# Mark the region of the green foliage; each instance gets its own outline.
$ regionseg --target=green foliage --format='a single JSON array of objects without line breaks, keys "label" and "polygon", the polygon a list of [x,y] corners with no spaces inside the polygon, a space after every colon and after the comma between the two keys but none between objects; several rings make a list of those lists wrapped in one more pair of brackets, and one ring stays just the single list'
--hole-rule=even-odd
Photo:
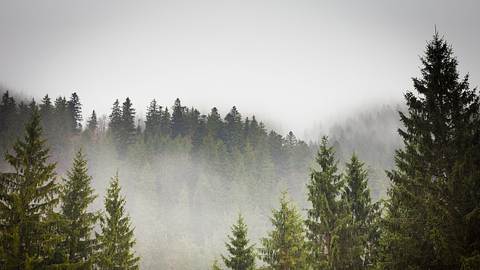
[{"label": "green foliage", "polygon": [[232,235],[228,236],[229,242],[225,244],[228,252],[229,252],[229,256],[222,256],[223,261],[228,268],[234,270],[253,270],[255,267],[255,257],[254,246],[249,244],[249,241],[247,237],[247,227],[242,216],[240,215],[238,216],[237,223],[232,226]]},{"label": "green foliage", "polygon": [[271,211],[273,215],[271,219],[273,230],[268,233],[268,237],[262,239],[262,247],[260,250],[260,257],[269,267],[269,269],[276,269],[280,270],[287,269],[308,269],[307,258],[308,254],[305,236],[304,224],[300,214],[292,202],[288,201],[285,191],[280,200],[280,209]]},{"label": "green foliage", "polygon": [[105,199],[105,205],[106,215],[101,217],[101,234],[97,235],[99,243],[98,265],[99,269],[104,269],[108,270],[115,269],[138,269],[139,258],[135,254],[133,248],[135,244],[134,233],[129,216],[125,212],[125,199],[120,195],[121,189],[119,183],[118,172],[111,180]]},{"label": "green foliage", "polygon": [[65,239],[62,245],[63,251],[67,256],[68,263],[91,263],[93,260],[95,244],[93,237],[93,228],[98,218],[98,214],[94,212],[89,212],[88,208],[95,199],[94,191],[91,185],[91,178],[88,174],[87,167],[87,162],[82,152],[78,151],[75,157],[71,170],[67,172],[67,178],[64,184],[61,196],[62,205],[61,208],[61,214],[64,220],[63,232]]},{"label": "green foliage", "polygon": [[309,240],[312,264],[314,268],[328,267],[329,269],[333,269],[334,265],[333,239],[336,237],[335,232],[344,214],[342,212],[342,202],[340,198],[341,190],[343,187],[343,181],[337,169],[337,161],[335,160],[333,147],[329,147],[327,138],[323,137],[316,159],[319,169],[317,170],[313,169],[311,173],[310,181],[307,185],[308,193],[308,200],[311,204],[311,208],[307,209],[307,218],[306,222],[307,228],[307,237]]},{"label": "green foliage", "polygon": [[24,141],[18,140],[13,147],[13,154],[7,153],[5,158],[12,168],[14,172],[1,174],[0,189],[0,232],[1,250],[0,265],[4,265],[6,269],[40,269],[54,263],[54,248],[59,239],[55,232],[58,227],[58,217],[53,210],[58,202],[58,187],[55,181],[55,164],[48,162],[49,155],[44,141],[41,137],[40,116],[35,108],[30,121],[26,126]]},{"label": "green foliage", "polygon": [[452,49],[445,40],[436,33],[427,46],[422,60],[421,78],[412,79],[416,93],[408,92],[405,96],[409,113],[400,115],[405,128],[398,130],[404,141],[404,148],[396,152],[396,169],[388,173],[392,182],[383,227],[384,232],[381,239],[382,256],[378,266],[385,269],[467,269],[477,264],[480,251],[480,219],[479,210],[480,202],[479,141],[480,132],[479,97],[476,89],[470,89],[467,76],[460,80],[457,70],[457,62]]},{"label": "green foliage", "polygon": [[376,258],[376,249],[378,242],[379,232],[378,223],[379,217],[378,204],[372,203],[368,186],[368,173],[364,168],[364,164],[353,154],[349,163],[346,164],[345,181],[346,184],[344,190],[343,197],[347,204],[351,215],[350,223],[351,235],[350,253],[352,257],[351,259],[353,263],[352,269],[367,269],[372,267]]}]

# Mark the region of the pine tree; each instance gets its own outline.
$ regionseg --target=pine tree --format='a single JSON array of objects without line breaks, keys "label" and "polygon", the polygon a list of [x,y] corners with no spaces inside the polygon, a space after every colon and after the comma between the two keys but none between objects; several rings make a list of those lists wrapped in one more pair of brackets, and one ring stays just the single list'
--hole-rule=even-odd
[{"label": "pine tree", "polygon": [[223,122],[217,108],[213,106],[210,113],[207,117],[207,130],[208,136],[210,136],[213,138],[219,139],[221,136],[222,131],[223,127]]},{"label": "pine tree", "polygon": [[73,162],[73,166],[67,174],[61,196],[61,214],[65,222],[63,229],[66,239],[62,245],[67,256],[68,262],[80,265],[91,265],[93,261],[95,243],[93,237],[93,228],[98,218],[98,213],[88,211],[88,208],[95,199],[94,191],[91,185],[92,178],[88,175],[87,166],[87,162],[82,152],[78,151]]},{"label": "pine tree", "polygon": [[241,116],[236,107],[234,105],[230,111],[225,117],[225,129],[224,140],[228,150],[231,152],[235,149],[240,149],[243,147],[242,132],[242,125],[243,127]]},{"label": "pine tree", "polygon": [[99,259],[98,264],[99,269],[111,270],[116,269],[123,270],[138,269],[139,258],[135,254],[133,248],[135,244],[134,233],[129,216],[125,212],[125,198],[120,195],[121,189],[119,183],[118,172],[111,180],[105,199],[105,205],[106,215],[101,218],[101,234],[97,236],[100,248],[98,256]]},{"label": "pine tree", "polygon": [[40,269],[50,264],[53,254],[53,249],[59,239],[54,232],[58,224],[55,213],[53,211],[58,201],[58,187],[55,180],[55,163],[48,163],[49,154],[44,141],[41,137],[42,132],[39,114],[35,107],[30,121],[26,126],[24,141],[18,140],[13,147],[14,154],[7,153],[5,158],[14,170],[12,173],[2,173],[0,184],[0,238],[3,254],[0,265],[4,265],[6,269]]},{"label": "pine tree", "polygon": [[120,147],[122,140],[122,110],[120,106],[119,101],[117,98],[113,104],[111,113],[109,117],[108,131],[113,141],[116,145],[118,150]]},{"label": "pine tree", "polygon": [[147,109],[145,124],[145,128],[144,135],[145,133],[145,138],[147,141],[160,135],[161,119],[161,112],[162,108],[158,106],[156,100],[154,100],[156,99],[152,100]]},{"label": "pine tree", "polygon": [[92,135],[96,134],[98,127],[98,123],[97,116],[95,110],[93,110],[91,115],[87,122],[87,129]]},{"label": "pine tree", "polygon": [[134,138],[136,133],[135,120],[135,109],[134,109],[130,99],[127,97],[122,107],[122,111],[121,134],[121,146],[125,148],[134,142]]},{"label": "pine tree", "polygon": [[70,118],[70,122],[72,126],[71,128],[73,133],[79,133],[82,129],[82,125],[81,123],[83,119],[82,118],[82,112],[81,105],[79,97],[75,91],[71,96],[68,102],[68,109]]},{"label": "pine tree", "polygon": [[174,138],[178,136],[178,135],[183,136],[186,134],[186,126],[185,111],[185,107],[182,106],[180,100],[177,98],[175,101],[172,112],[171,124],[172,136]]},{"label": "pine tree", "polygon": [[307,218],[306,222],[307,228],[307,237],[309,241],[310,249],[310,257],[313,268],[318,269],[343,269],[338,266],[339,260],[339,256],[343,256],[337,252],[343,248],[335,245],[345,244],[344,238],[338,239],[340,237],[345,237],[341,233],[345,232],[346,216],[344,202],[340,197],[344,185],[342,178],[337,169],[337,164],[333,147],[329,147],[327,138],[323,136],[316,159],[316,162],[319,166],[318,170],[313,169],[311,173],[310,181],[307,185],[308,193],[308,200],[311,204],[311,208],[307,209]]},{"label": "pine tree", "polygon": [[405,96],[408,108],[407,114],[400,113],[401,120],[406,128],[398,130],[404,142],[404,148],[397,151],[395,159],[396,169],[388,173],[392,185],[389,194],[381,241],[382,255],[379,266],[385,269],[480,269],[480,263],[480,200],[480,173],[478,169],[480,165],[480,133],[479,96],[476,89],[469,89],[468,76],[460,79],[456,68],[458,64],[451,46],[436,32],[432,40],[427,44],[425,54],[421,59],[422,64],[421,77],[412,79],[416,93],[407,92]]},{"label": "pine tree", "polygon": [[353,154],[349,163],[346,164],[345,182],[346,184],[343,196],[348,205],[351,216],[352,241],[350,250],[353,257],[352,258],[356,269],[367,269],[373,265],[373,261],[376,255],[375,250],[378,243],[378,223],[379,213],[377,204],[372,203],[368,186],[368,174],[362,162]]},{"label": "pine tree", "polygon": [[228,236],[229,242],[230,243],[226,243],[226,247],[229,253],[228,257],[222,256],[223,261],[227,267],[233,270],[253,270],[255,267],[255,259],[254,246],[249,244],[249,241],[247,237],[247,227],[242,216],[240,215],[238,216],[237,223],[232,226],[232,236]]},{"label": "pine tree", "polygon": [[308,253],[305,238],[305,233],[303,221],[300,214],[294,205],[287,199],[285,191],[280,200],[280,209],[271,211],[273,215],[271,219],[273,230],[269,232],[267,238],[263,238],[261,242],[263,246],[260,250],[260,256],[265,263],[272,269],[284,270],[287,269],[308,269],[307,259]]},{"label": "pine tree", "polygon": [[160,111],[161,118],[160,123],[160,132],[164,137],[171,136],[171,117],[167,107],[166,106],[164,111]]}]

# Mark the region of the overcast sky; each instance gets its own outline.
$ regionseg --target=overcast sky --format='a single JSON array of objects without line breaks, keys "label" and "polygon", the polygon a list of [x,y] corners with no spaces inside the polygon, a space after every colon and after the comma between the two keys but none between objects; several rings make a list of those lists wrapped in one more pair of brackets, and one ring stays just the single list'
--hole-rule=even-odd
[{"label": "overcast sky", "polygon": [[12,1],[0,0],[0,85],[39,98],[47,93],[51,96],[68,95],[75,91],[79,94],[86,114],[95,108],[101,115],[108,112],[115,98],[131,97],[137,110],[142,114],[151,98],[155,98],[162,104],[171,106],[177,96],[184,104],[197,107],[205,113],[215,105],[224,113],[235,104],[243,115],[255,114],[285,131],[292,129],[299,135],[316,123],[330,119],[367,105],[399,102],[405,90],[411,88],[411,77],[418,75],[419,59],[427,40],[431,38],[435,25],[453,45],[460,64],[460,73],[470,72],[473,86],[480,82],[480,1],[337,1],[279,1],[158,1],[85,1],[38,1]]}]

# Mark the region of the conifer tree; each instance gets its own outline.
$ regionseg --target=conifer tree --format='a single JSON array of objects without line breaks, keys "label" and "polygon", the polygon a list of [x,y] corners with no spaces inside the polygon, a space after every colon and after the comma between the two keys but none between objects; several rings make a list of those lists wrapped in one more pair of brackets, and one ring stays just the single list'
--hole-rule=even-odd
[{"label": "conifer tree", "polygon": [[68,102],[68,109],[70,118],[70,122],[72,126],[71,128],[73,133],[77,133],[81,131],[82,127],[82,112],[81,105],[79,97],[75,91],[71,96]]},{"label": "conifer tree", "polygon": [[310,181],[307,185],[308,193],[308,200],[311,204],[311,208],[307,209],[307,218],[306,222],[307,230],[307,237],[309,241],[311,262],[314,269],[342,269],[337,265],[339,261],[339,256],[343,256],[337,252],[343,248],[335,245],[338,244],[347,244],[344,238],[338,239],[340,237],[345,237],[339,233],[345,232],[346,217],[344,201],[340,197],[344,185],[342,178],[337,169],[337,162],[334,155],[333,147],[329,147],[327,138],[323,136],[316,159],[319,169],[313,169],[311,173]]},{"label": "conifer tree", "polygon": [[98,123],[97,116],[95,110],[93,110],[91,115],[87,122],[87,129],[92,135],[96,133],[98,128]]},{"label": "conifer tree", "polygon": [[280,200],[280,209],[272,211],[271,221],[274,229],[268,233],[268,237],[262,239],[262,247],[260,250],[260,257],[269,267],[269,269],[281,270],[288,269],[308,269],[307,258],[308,254],[305,236],[304,224],[300,214],[292,202],[288,201],[285,191]]},{"label": "conifer tree", "polygon": [[144,134],[147,141],[150,139],[160,135],[161,119],[161,112],[162,108],[158,106],[156,100],[152,100],[147,109],[145,124],[145,129]]},{"label": "conifer tree", "polygon": [[368,174],[363,164],[354,153],[349,161],[346,165],[345,182],[346,183],[343,195],[344,199],[348,205],[351,216],[351,227],[352,231],[351,248],[352,259],[356,269],[367,269],[372,266],[375,255],[375,250],[378,243],[378,223],[379,213],[377,204],[372,203],[368,186]]},{"label": "conifer tree", "polygon": [[118,172],[111,180],[105,199],[105,216],[101,217],[101,234],[96,236],[99,241],[98,268],[102,270],[121,269],[123,270],[138,269],[139,258],[135,254],[133,248],[135,244],[134,233],[129,216],[125,213],[125,198],[120,195],[121,189],[119,183]]},{"label": "conifer tree", "polygon": [[121,134],[121,143],[122,147],[125,147],[133,143],[136,132],[135,121],[135,110],[131,101],[128,97],[127,97],[122,107]]},{"label": "conifer tree", "polygon": [[13,154],[7,153],[5,159],[13,169],[13,173],[2,173],[0,181],[0,240],[3,252],[0,262],[7,269],[40,269],[50,264],[53,254],[53,249],[59,239],[53,231],[58,225],[55,213],[53,211],[58,201],[59,188],[55,180],[55,164],[48,162],[49,154],[44,141],[41,137],[42,131],[40,124],[40,117],[38,112],[34,107],[31,119],[26,127],[24,140],[18,140],[13,147]]},{"label": "conifer tree", "polygon": [[381,241],[382,255],[379,266],[385,269],[480,269],[480,221],[480,191],[480,165],[480,133],[479,96],[476,89],[469,89],[468,75],[461,79],[456,69],[458,64],[451,46],[436,32],[432,40],[428,42],[425,53],[422,59],[421,78],[414,78],[413,83],[416,93],[406,92],[405,97],[408,108],[408,113],[400,113],[401,121],[405,127],[399,131],[404,143],[404,148],[397,151],[395,159],[396,169],[388,173],[392,185],[389,194]]},{"label": "conifer tree", "polygon": [[117,149],[120,149],[120,147],[122,140],[122,109],[120,106],[119,101],[117,98],[113,104],[111,113],[109,116],[109,122],[108,126],[109,128],[109,133],[111,136],[117,147]]},{"label": "conifer tree", "polygon": [[178,97],[175,101],[172,112],[171,123],[172,137],[174,138],[178,136],[178,135],[183,136],[186,134],[186,126],[185,111],[185,107],[182,106],[179,98]]},{"label": "conifer tree", "polygon": [[249,244],[249,241],[247,235],[247,227],[241,214],[239,216],[236,223],[232,227],[232,235],[228,236],[229,242],[225,244],[230,255],[226,256],[222,256],[223,261],[228,268],[234,270],[253,270],[255,266],[255,259],[254,246]]},{"label": "conifer tree", "polygon": [[167,107],[166,106],[164,111],[162,111],[160,110],[161,119],[160,124],[160,133],[164,136],[166,137],[171,135],[171,117]]},{"label": "conifer tree", "polygon": [[207,117],[207,130],[208,135],[213,137],[217,139],[221,137],[222,129],[223,127],[223,123],[220,114],[219,115],[218,110],[216,107],[212,107],[210,114]]},{"label": "conifer tree", "polygon": [[91,185],[91,176],[88,175],[87,162],[83,154],[80,149],[77,153],[73,162],[73,166],[67,174],[61,195],[61,214],[65,222],[63,228],[63,232],[66,237],[62,245],[67,256],[69,262],[74,264],[87,266],[92,264],[93,260],[95,243],[93,237],[93,228],[98,218],[98,214],[94,212],[88,211],[89,206],[95,199],[94,191]]},{"label": "conifer tree", "polygon": [[225,117],[225,129],[224,140],[228,150],[232,152],[234,148],[241,149],[243,145],[242,136],[242,126],[243,126],[242,122],[241,115],[235,106],[233,106],[229,113]]}]

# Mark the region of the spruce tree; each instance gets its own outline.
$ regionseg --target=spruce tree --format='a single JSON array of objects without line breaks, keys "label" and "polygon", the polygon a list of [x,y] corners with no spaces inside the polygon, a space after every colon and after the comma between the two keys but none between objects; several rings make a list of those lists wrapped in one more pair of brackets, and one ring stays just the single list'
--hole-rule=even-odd
[{"label": "spruce tree", "polygon": [[92,135],[96,134],[98,127],[98,123],[97,116],[95,110],[93,110],[91,115],[87,122],[87,129],[91,135]]},{"label": "spruce tree", "polygon": [[308,254],[305,236],[304,224],[300,214],[294,205],[287,199],[285,191],[280,200],[280,209],[272,211],[271,221],[273,226],[273,230],[269,232],[267,237],[261,240],[263,246],[260,250],[260,257],[269,267],[269,269],[281,270],[288,269],[309,269],[307,262],[307,258]]},{"label": "spruce tree", "polygon": [[121,140],[122,130],[122,110],[120,106],[119,101],[117,98],[113,104],[111,113],[109,116],[109,133],[111,134],[112,138],[115,143],[120,144]]},{"label": "spruce tree", "polygon": [[61,214],[65,222],[63,228],[63,232],[66,236],[63,246],[69,262],[79,265],[91,265],[93,261],[95,242],[93,238],[93,228],[98,218],[98,214],[87,209],[95,199],[94,191],[91,185],[92,178],[88,175],[87,162],[81,150],[76,154],[71,170],[67,172],[67,177],[64,181],[63,189],[61,195]]},{"label": "spruce tree", "polygon": [[135,254],[133,248],[135,244],[134,233],[129,216],[125,213],[125,198],[120,195],[121,189],[119,183],[118,172],[111,180],[105,199],[105,215],[101,217],[101,234],[97,235],[99,243],[98,268],[102,270],[122,269],[123,270],[138,269],[139,258]]},{"label": "spruce tree", "polygon": [[228,236],[229,242],[225,244],[229,254],[228,256],[222,256],[223,261],[228,268],[234,270],[253,270],[255,267],[255,257],[254,246],[249,244],[249,241],[247,235],[247,227],[241,214],[239,216],[236,223],[232,227],[232,235]]},{"label": "spruce tree", "polygon": [[160,135],[161,119],[161,112],[162,108],[158,106],[156,100],[152,100],[147,109],[145,124],[145,130],[144,132],[145,140],[149,141],[150,140],[155,137]]},{"label": "spruce tree", "polygon": [[70,118],[71,128],[73,133],[77,133],[81,131],[82,129],[82,125],[81,123],[83,119],[82,118],[82,112],[81,105],[79,97],[75,91],[71,96],[68,102],[68,109]]},{"label": "spruce tree", "polygon": [[126,149],[126,147],[134,142],[134,138],[136,133],[135,120],[135,110],[131,101],[128,97],[127,97],[122,107],[121,128],[121,146]]},{"label": "spruce tree", "polygon": [[172,137],[174,138],[178,136],[178,135],[183,136],[186,134],[186,130],[185,107],[182,106],[179,98],[178,97],[175,101],[172,111],[171,125]]},{"label": "spruce tree", "polygon": [[14,172],[1,174],[0,189],[0,239],[3,252],[0,265],[4,265],[6,269],[41,269],[51,264],[54,247],[58,240],[55,230],[58,226],[57,217],[53,210],[58,202],[58,195],[59,189],[55,179],[55,163],[48,163],[49,152],[42,137],[42,130],[40,124],[40,116],[34,106],[32,117],[26,127],[24,140],[18,140],[13,147],[13,154],[7,153],[5,159],[11,166]]},{"label": "spruce tree", "polygon": [[422,61],[421,77],[412,79],[415,91],[404,94],[409,111],[400,114],[404,128],[399,131],[404,143],[404,148],[397,151],[395,159],[396,169],[388,173],[392,184],[389,194],[381,241],[382,255],[379,266],[385,269],[480,269],[480,217],[478,209],[480,208],[480,155],[480,133],[479,96],[476,89],[470,89],[467,76],[461,79],[456,69],[458,64],[451,46],[436,32],[432,40],[428,42]]},{"label": "spruce tree", "polygon": [[316,159],[318,169],[312,169],[310,181],[307,185],[308,193],[308,200],[311,204],[311,208],[307,209],[307,218],[306,222],[307,230],[307,237],[309,241],[310,251],[310,257],[313,269],[338,269],[339,256],[343,256],[338,251],[343,248],[335,245],[345,244],[344,239],[337,239],[345,236],[339,234],[345,232],[346,219],[345,206],[344,202],[340,197],[344,185],[341,175],[338,173],[337,164],[333,147],[329,147],[327,138],[323,136]]},{"label": "spruce tree", "polygon": [[164,111],[160,111],[161,118],[160,123],[160,132],[164,137],[171,136],[171,117],[167,107],[166,106]]},{"label": "spruce tree", "polygon": [[378,242],[378,223],[379,213],[377,204],[372,203],[368,186],[368,174],[363,164],[354,153],[349,161],[346,165],[345,180],[345,186],[343,195],[344,199],[348,205],[351,216],[351,227],[352,231],[351,248],[352,259],[356,269],[366,269],[373,266],[376,253],[375,253]]}]

